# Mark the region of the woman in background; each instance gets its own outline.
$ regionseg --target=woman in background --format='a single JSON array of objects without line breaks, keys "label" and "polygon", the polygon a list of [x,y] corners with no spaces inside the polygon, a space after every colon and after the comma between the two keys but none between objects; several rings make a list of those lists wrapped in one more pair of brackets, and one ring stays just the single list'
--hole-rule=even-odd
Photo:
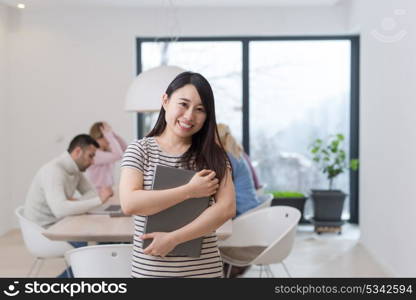
[{"label": "woman in background", "polygon": [[116,134],[106,122],[95,122],[90,129],[90,135],[96,140],[100,147],[97,149],[93,164],[87,169],[86,174],[91,182],[96,188],[98,192],[103,189],[107,189],[112,191],[112,189],[114,182],[113,175],[115,162],[121,159],[127,146],[123,139]]},{"label": "woman in background", "polygon": [[[244,152],[243,148],[232,135],[230,129],[227,125],[219,123],[217,126],[220,141],[227,153],[229,159],[232,165],[232,169],[233,171],[232,176],[235,188],[237,212],[236,217],[251,209],[256,207],[262,203],[257,199],[256,194],[255,182],[253,179],[253,175],[257,179],[254,169],[251,165],[248,155]],[[244,274],[249,267],[242,267],[232,266],[230,273],[230,278],[235,278]],[[224,266],[224,271],[228,271],[229,265],[225,263]]]},{"label": "woman in background", "polygon": [[233,171],[232,175],[236,193],[237,217],[247,211],[261,204],[256,197],[256,191],[252,174],[249,164],[244,155],[244,151],[242,147],[231,134],[229,127],[224,124],[218,124],[217,129],[218,127],[219,138],[223,146],[227,153],[228,157],[231,162]]}]

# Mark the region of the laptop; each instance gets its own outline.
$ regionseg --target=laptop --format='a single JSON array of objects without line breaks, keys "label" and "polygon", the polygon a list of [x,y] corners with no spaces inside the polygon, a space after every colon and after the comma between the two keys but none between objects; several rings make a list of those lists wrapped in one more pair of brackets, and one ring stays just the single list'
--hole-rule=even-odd
[{"label": "laptop", "polygon": [[121,206],[119,205],[104,203],[104,204],[97,207],[87,212],[89,214],[110,215],[113,214],[122,214]]},{"label": "laptop", "polygon": [[[144,227],[144,233],[159,232],[170,232],[180,228],[188,224],[198,217],[209,205],[210,197],[204,197],[202,198],[196,198],[188,199],[163,211],[147,217],[146,223]],[[152,189],[156,190],[171,189],[185,184],[189,182],[196,172],[194,171],[156,165]],[[203,236],[177,245],[167,256],[176,256],[199,257],[201,253],[202,242]],[[147,239],[143,241],[143,248],[146,248],[152,241],[152,239]]]}]

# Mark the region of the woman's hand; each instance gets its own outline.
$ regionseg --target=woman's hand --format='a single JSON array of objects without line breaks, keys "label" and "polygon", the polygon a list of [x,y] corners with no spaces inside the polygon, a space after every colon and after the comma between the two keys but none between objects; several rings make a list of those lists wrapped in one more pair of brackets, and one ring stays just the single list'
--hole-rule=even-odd
[{"label": "woman's hand", "polygon": [[186,185],[188,189],[191,198],[199,198],[214,195],[217,191],[219,187],[219,180],[215,177],[216,173],[214,171],[205,169],[195,174],[192,178]]},{"label": "woman's hand", "polygon": [[112,130],[112,129],[108,123],[107,122],[103,122],[103,124],[100,128],[102,133],[104,134],[106,132],[111,132]]},{"label": "woman's hand", "polygon": [[153,240],[149,246],[143,250],[144,253],[148,255],[165,257],[168,253],[172,251],[177,245],[173,237],[170,233],[162,232],[155,232],[151,233],[145,234],[139,238],[143,240],[147,239],[152,238]]},{"label": "woman's hand", "polygon": [[105,203],[109,198],[113,196],[113,191],[111,187],[101,187],[98,194],[100,198],[102,203]]}]

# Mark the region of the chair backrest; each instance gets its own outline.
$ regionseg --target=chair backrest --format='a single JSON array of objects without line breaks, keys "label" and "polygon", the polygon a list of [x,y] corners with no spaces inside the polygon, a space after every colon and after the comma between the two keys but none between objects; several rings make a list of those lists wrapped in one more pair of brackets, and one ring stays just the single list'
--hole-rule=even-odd
[{"label": "chair backrest", "polygon": [[220,247],[244,247],[261,246],[266,248],[249,263],[251,264],[263,264],[278,263],[288,256],[293,246],[297,225],[300,219],[301,215],[300,211],[296,208],[285,206],[275,206],[258,210],[235,219],[233,222],[233,232],[231,236],[220,243]]},{"label": "chair backrest", "polygon": [[257,195],[258,200],[262,203],[261,204],[245,212],[239,216],[236,218],[238,218],[246,214],[251,213],[260,209],[261,209],[272,206],[271,205],[271,203],[273,199],[273,194],[269,193],[264,193]]},{"label": "chair backrest", "polygon": [[131,277],[132,255],[132,244],[111,244],[109,245],[104,245],[88,246],[71,250],[66,253],[65,257],[69,265],[71,265],[74,277],[78,277],[119,278],[124,278]]},{"label": "chair backrest", "polygon": [[[272,193],[264,193],[257,195],[259,201],[262,202],[261,206],[265,207],[270,206],[271,203],[274,197]],[[270,205],[267,205],[268,204]]]},{"label": "chair backrest", "polygon": [[41,226],[28,219],[24,216],[24,206],[20,206],[14,211],[18,219],[22,234],[25,245],[29,252],[36,257],[43,258],[64,257],[65,252],[73,248],[69,243],[60,241],[52,241],[47,238],[42,234],[45,229]]}]

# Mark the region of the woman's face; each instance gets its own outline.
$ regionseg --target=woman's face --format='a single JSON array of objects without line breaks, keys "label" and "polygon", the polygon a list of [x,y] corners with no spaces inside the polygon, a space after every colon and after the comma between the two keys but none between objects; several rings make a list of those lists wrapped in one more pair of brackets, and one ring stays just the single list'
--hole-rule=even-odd
[{"label": "woman's face", "polygon": [[163,106],[166,112],[165,119],[169,130],[178,136],[183,137],[190,137],[202,128],[206,119],[206,112],[198,92],[194,86],[190,84],[188,84],[172,93],[169,99],[166,94],[163,97]]}]

